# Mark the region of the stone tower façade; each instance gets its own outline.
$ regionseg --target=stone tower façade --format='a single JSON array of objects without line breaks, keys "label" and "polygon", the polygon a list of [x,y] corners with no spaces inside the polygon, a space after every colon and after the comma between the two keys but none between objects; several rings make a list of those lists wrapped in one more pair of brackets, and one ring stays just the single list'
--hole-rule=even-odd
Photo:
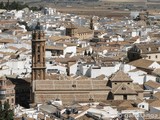
[{"label": "stone tower fa\u00e7ade", "polygon": [[44,37],[45,37],[44,32],[42,32],[39,28],[37,31],[37,29],[33,31],[32,36],[32,79],[31,77],[32,81],[35,80],[45,80],[45,72],[46,68],[45,63],[45,41],[46,41]]}]

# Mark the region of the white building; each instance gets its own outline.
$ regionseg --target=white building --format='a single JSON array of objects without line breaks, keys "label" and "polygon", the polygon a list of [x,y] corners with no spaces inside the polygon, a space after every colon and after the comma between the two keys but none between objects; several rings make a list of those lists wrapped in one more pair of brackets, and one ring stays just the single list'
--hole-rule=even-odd
[{"label": "white building", "polygon": [[111,66],[107,66],[95,65],[95,63],[81,63],[80,65],[79,63],[77,70],[78,70],[77,74],[79,75],[83,75],[88,77],[95,78],[103,74],[103,75],[108,76],[109,76],[119,70],[121,64],[119,63],[116,64]]},{"label": "white building", "polygon": [[149,103],[147,103],[144,99],[144,101],[138,104],[138,108],[145,109],[143,110],[149,111]]}]

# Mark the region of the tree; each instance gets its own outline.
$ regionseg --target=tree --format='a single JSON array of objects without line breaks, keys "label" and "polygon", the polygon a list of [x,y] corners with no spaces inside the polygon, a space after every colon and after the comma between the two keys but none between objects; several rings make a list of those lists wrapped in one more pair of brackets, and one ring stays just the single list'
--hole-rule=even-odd
[{"label": "tree", "polygon": [[0,9],[4,9],[4,5],[3,1],[1,2],[0,3]]},{"label": "tree", "polygon": [[5,103],[4,104],[0,103],[0,120],[13,120],[13,116],[14,116],[13,110],[10,109],[10,107],[9,103],[5,101]]},{"label": "tree", "polygon": [[87,56],[87,51],[85,49],[84,55]]},{"label": "tree", "polygon": [[89,56],[91,56],[91,52],[89,50],[88,55]]}]

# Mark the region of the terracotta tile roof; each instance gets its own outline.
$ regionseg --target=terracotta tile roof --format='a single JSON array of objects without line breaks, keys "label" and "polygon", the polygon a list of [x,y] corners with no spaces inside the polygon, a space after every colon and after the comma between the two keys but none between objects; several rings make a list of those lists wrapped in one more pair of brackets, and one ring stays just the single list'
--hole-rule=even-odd
[{"label": "terracotta tile roof", "polygon": [[72,57],[70,58],[57,58],[53,59],[55,60],[55,62],[68,64],[66,63],[70,62],[75,62],[79,59],[78,58]]},{"label": "terracotta tile roof", "polygon": [[132,101],[126,101],[122,102],[120,105],[119,103],[119,107],[123,107],[128,108],[133,107],[132,103],[130,102]]},{"label": "terracotta tile roof", "polygon": [[93,79],[98,79],[96,80],[100,79],[98,80],[104,80],[105,78],[105,76],[106,75],[102,74]]},{"label": "terracotta tile roof", "polygon": [[131,94],[137,94],[137,92],[133,89],[131,88],[127,85],[123,83],[119,85],[114,87],[115,88],[111,88],[113,89],[111,90],[113,94],[128,94],[126,95]]},{"label": "terracotta tile roof", "polygon": [[65,47],[53,46],[46,46],[46,50],[64,50],[65,48]]},{"label": "terracotta tile roof", "polygon": [[46,74],[46,80],[63,80],[61,79],[69,80],[73,80],[73,78],[69,76],[59,75],[61,74],[52,73],[54,74]]},{"label": "terracotta tile roof", "polygon": [[78,27],[77,31],[79,35],[80,34],[85,33],[89,33],[94,32],[90,29],[85,27]]},{"label": "terracotta tile roof", "polygon": [[24,52],[28,50],[29,49],[24,48],[26,47],[21,47],[21,49],[20,47],[18,51]]},{"label": "terracotta tile roof", "polygon": [[17,20],[0,20],[0,24],[16,24],[17,22]]},{"label": "terracotta tile roof", "polygon": [[143,59],[139,59],[128,63],[130,65],[137,67],[144,68],[148,68],[153,62],[154,64],[154,61]]},{"label": "terracotta tile roof", "polygon": [[153,96],[160,100],[160,92],[156,92]]},{"label": "terracotta tile roof", "polygon": [[143,84],[146,86],[148,86],[152,88],[159,88],[160,87],[160,83],[150,80],[146,82]]},{"label": "terracotta tile roof", "polygon": [[[140,49],[142,54],[151,53],[155,53],[159,52],[159,50],[160,44],[152,43],[148,43],[150,44],[136,44],[136,46]],[[149,51],[149,49],[150,49],[150,50]]]},{"label": "terracotta tile roof", "polygon": [[52,36],[48,38],[49,40],[54,41],[63,41],[67,39],[71,39],[70,38],[69,36]]},{"label": "terracotta tile roof", "polygon": [[137,83],[133,83],[134,90],[137,92],[142,91],[144,91],[141,86]]},{"label": "terracotta tile roof", "polygon": [[18,48],[13,46],[9,46],[8,49],[17,50],[18,50]]},{"label": "terracotta tile roof", "polygon": [[84,115],[76,119],[79,120],[95,120],[93,118],[86,116],[88,115]]},{"label": "terracotta tile roof", "polygon": [[[25,120],[34,120],[36,119],[32,118],[25,117]],[[22,117],[17,117],[19,118],[14,118],[14,120],[22,120]]]},{"label": "terracotta tile roof", "polygon": [[156,100],[152,102],[151,101],[150,106],[155,107],[160,107],[160,100]]},{"label": "terracotta tile roof", "polygon": [[31,41],[23,41],[23,43],[30,45],[31,45]]},{"label": "terracotta tile roof", "polygon": [[2,38],[4,39],[0,39],[0,43],[14,43],[14,40],[12,39],[6,39]]},{"label": "terracotta tile roof", "polygon": [[60,41],[56,43],[61,43],[66,45],[69,46],[77,46],[77,44],[75,43],[68,42]]},{"label": "terracotta tile roof", "polygon": [[155,70],[151,73],[158,75],[160,75],[160,68],[156,68],[158,69],[153,69]]},{"label": "terracotta tile roof", "polygon": [[120,70],[113,75],[112,76],[110,79],[113,83],[113,81],[118,81],[116,82],[120,81],[122,82],[123,81],[128,82],[132,82],[133,81],[127,74]]},{"label": "terracotta tile roof", "polygon": [[67,28],[77,29],[78,27],[71,22],[69,22],[64,26]]},{"label": "terracotta tile roof", "polygon": [[86,79],[88,80],[50,80],[44,81],[47,83],[45,83],[42,81],[36,81],[38,85],[36,87],[37,91],[39,89],[44,90],[42,89],[47,90],[45,89],[50,90],[103,90],[101,89],[106,90],[110,90],[110,87],[106,86],[106,85],[108,81],[106,80],[90,80]]}]

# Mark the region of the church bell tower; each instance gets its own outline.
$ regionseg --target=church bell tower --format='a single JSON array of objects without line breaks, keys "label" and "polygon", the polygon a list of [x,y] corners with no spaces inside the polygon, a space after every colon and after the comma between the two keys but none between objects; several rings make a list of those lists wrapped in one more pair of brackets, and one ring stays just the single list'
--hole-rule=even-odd
[{"label": "church bell tower", "polygon": [[35,29],[32,33],[32,79],[31,77],[32,81],[37,80],[45,80],[45,72],[46,68],[45,63],[45,41],[46,41],[44,37],[45,37],[44,33],[40,28],[40,23],[38,22],[36,27]]}]

